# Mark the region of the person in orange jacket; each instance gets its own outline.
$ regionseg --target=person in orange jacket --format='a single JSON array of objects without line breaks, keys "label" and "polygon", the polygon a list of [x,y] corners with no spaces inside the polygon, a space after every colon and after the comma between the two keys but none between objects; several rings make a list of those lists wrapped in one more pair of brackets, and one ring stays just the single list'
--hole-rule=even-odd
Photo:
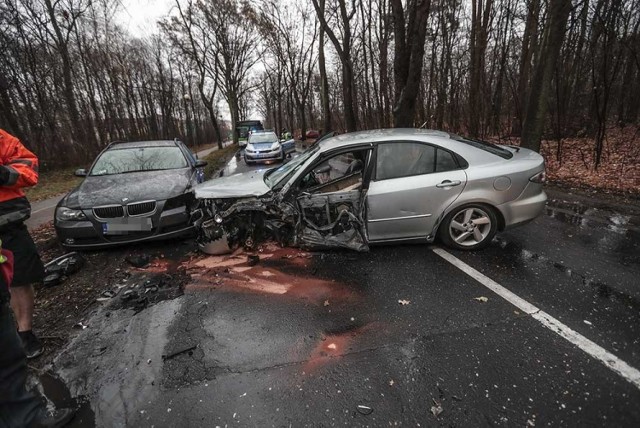
[{"label": "person in orange jacket", "polygon": [[38,254],[35,244],[28,231],[24,221],[30,217],[31,207],[22,189],[37,184],[38,180],[38,160],[36,156],[22,145],[18,139],[0,128],[0,237],[5,248],[13,253],[15,261],[14,277],[11,286],[11,306],[14,312],[18,326],[18,330],[27,358],[34,358],[42,354],[43,350],[42,344],[32,331],[32,327],[34,304],[34,284],[43,281],[45,272],[43,264]]}]

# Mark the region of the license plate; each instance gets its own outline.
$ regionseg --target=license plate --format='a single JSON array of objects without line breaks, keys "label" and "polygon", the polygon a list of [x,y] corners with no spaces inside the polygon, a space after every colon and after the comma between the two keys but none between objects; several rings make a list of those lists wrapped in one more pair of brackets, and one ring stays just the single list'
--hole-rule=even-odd
[{"label": "license plate", "polygon": [[115,219],[103,224],[102,225],[103,234],[108,235],[120,235],[132,232],[148,231],[152,230],[152,219],[147,217],[148,218],[133,218]]},{"label": "license plate", "polygon": [[257,157],[260,158],[267,158],[271,156],[270,154],[258,154]]}]

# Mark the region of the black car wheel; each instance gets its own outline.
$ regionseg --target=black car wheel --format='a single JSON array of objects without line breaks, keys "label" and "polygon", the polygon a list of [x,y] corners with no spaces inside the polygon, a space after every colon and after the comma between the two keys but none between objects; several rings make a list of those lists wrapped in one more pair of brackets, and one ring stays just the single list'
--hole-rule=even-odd
[{"label": "black car wheel", "polygon": [[450,212],[444,219],[439,228],[438,234],[442,242],[447,246],[455,249],[464,250],[475,250],[487,247],[497,232],[497,218],[493,208],[480,204],[469,204],[457,208]]}]

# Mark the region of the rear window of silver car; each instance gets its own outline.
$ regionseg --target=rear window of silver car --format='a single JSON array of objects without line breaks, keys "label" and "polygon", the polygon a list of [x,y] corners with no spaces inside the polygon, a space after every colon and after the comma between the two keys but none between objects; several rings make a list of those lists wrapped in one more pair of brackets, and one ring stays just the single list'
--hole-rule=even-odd
[{"label": "rear window of silver car", "polygon": [[456,141],[464,143],[493,154],[501,157],[505,159],[509,159],[513,157],[513,153],[503,148],[489,142],[473,139],[461,137],[454,134],[450,134],[450,138]]},{"label": "rear window of silver car", "polygon": [[171,147],[138,147],[122,149],[114,149],[106,151],[99,157],[91,171],[90,175],[95,176],[108,175],[133,172],[146,171],[176,169],[188,167],[187,160],[179,147],[169,146]]}]

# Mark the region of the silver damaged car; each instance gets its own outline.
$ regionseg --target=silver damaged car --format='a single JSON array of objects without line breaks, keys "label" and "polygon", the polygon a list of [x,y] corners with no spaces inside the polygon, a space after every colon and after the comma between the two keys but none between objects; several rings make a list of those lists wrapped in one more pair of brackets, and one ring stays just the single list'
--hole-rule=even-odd
[{"label": "silver damaged car", "polygon": [[528,222],[543,212],[547,197],[543,190],[545,175],[544,159],[538,153],[523,148],[493,144],[439,131],[411,129],[384,129],[339,135],[322,141],[278,168],[259,170],[212,180],[198,185],[194,191],[205,216],[197,224],[199,245],[206,251],[222,241],[232,247],[239,245],[251,246],[264,239],[275,239],[283,244],[311,248],[345,248],[366,252],[371,244],[397,242],[433,242],[437,237],[448,247],[465,250],[479,249],[488,245],[497,232]]}]

